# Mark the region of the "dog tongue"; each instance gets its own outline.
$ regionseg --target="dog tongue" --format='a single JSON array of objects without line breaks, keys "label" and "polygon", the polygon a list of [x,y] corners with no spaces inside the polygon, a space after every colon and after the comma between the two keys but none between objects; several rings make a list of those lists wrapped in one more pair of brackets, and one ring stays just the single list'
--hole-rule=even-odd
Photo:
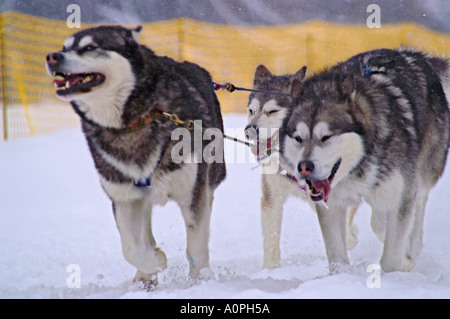
[{"label": "dog tongue", "polygon": [[76,74],[72,74],[65,78],[70,82],[70,85],[75,85],[83,81],[84,77],[81,76]]},{"label": "dog tongue", "polygon": [[71,74],[63,78],[54,79],[53,83],[57,84],[59,86],[64,86],[67,80],[70,84],[72,86],[77,84],[83,81],[84,77],[81,76],[76,74]]},{"label": "dog tongue", "polygon": [[322,192],[324,202],[326,202],[328,201],[328,197],[331,190],[331,186],[327,178],[323,180],[311,180],[311,182],[314,188],[317,192]]}]

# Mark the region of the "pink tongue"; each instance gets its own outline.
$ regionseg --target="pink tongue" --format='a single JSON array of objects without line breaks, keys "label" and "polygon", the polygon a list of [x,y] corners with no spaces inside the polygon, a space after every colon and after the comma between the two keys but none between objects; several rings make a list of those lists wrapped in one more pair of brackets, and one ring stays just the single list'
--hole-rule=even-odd
[{"label": "pink tongue", "polygon": [[70,84],[72,86],[77,84],[83,81],[84,78],[80,76],[73,74],[74,75],[67,76],[62,80],[55,80],[52,82],[56,84],[59,86],[64,86],[67,80]]},{"label": "pink tongue", "polygon": [[72,74],[74,75],[71,75],[67,77],[66,76],[67,81],[68,79],[71,85],[75,85],[79,83],[80,82],[82,82],[84,78],[81,76],[77,76],[76,74]]},{"label": "pink tongue", "polygon": [[313,186],[317,192],[322,192],[324,202],[326,202],[328,201],[328,197],[331,190],[331,186],[327,178],[324,180],[311,180],[311,182]]}]

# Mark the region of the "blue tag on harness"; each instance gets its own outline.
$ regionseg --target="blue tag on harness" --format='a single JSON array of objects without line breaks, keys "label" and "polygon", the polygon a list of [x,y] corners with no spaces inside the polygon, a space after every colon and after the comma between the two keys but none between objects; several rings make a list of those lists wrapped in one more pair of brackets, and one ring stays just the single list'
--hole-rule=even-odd
[{"label": "blue tag on harness", "polygon": [[365,67],[365,72],[364,70],[365,75],[367,75],[373,73],[373,70],[369,67]]}]

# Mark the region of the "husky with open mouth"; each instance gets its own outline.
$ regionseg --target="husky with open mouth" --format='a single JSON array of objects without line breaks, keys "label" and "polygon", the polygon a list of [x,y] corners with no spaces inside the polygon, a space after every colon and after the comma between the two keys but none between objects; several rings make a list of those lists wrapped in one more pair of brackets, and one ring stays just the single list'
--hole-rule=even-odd
[{"label": "husky with open mouth", "polygon": [[[291,93],[293,104],[292,113],[287,116],[280,142],[282,162],[295,177],[306,182],[311,190],[310,199],[315,202],[331,270],[337,270],[349,264],[345,238],[345,213],[348,207],[358,206],[363,198],[372,208],[372,227],[380,240],[385,243],[380,263],[384,271],[410,271],[413,267],[415,258],[422,249],[423,223],[428,193],[442,174],[445,167],[449,144],[450,126],[449,100],[450,96],[450,61],[442,58],[428,56],[420,52],[409,49],[388,50],[381,49],[362,54],[350,59],[351,69],[359,64],[360,73],[346,70],[342,65],[322,72],[304,81],[293,81]],[[325,202],[329,209],[324,206],[320,202]]]},{"label": "husky with open mouth", "polygon": [[[57,96],[65,101],[69,101],[81,119],[82,129],[86,137],[103,188],[112,201],[114,215],[121,238],[123,254],[126,260],[137,268],[135,279],[151,287],[157,280],[157,273],[167,267],[166,256],[157,246],[152,233],[151,213],[153,205],[163,205],[169,200],[175,201],[180,207],[185,221],[187,241],[187,258],[191,277],[196,278],[208,275],[209,259],[208,245],[210,218],[215,188],[225,179],[225,165],[222,152],[220,161],[207,162],[203,160],[174,162],[171,151],[179,140],[172,140],[172,133],[177,126],[171,119],[175,116],[184,122],[191,120],[202,120],[202,127],[224,131],[219,103],[213,90],[209,73],[195,64],[186,62],[180,63],[169,58],[155,55],[153,51],[140,44],[138,39],[141,28],[129,29],[118,26],[102,26],[81,31],[69,37],[65,42],[62,50],[47,55],[47,71],[52,76]],[[199,155],[192,152],[188,157]],[[224,143],[219,138],[216,143]]]},{"label": "husky with open mouth", "polygon": [[[255,70],[253,89],[268,93],[250,93],[247,109],[248,122],[245,130],[247,138],[254,142],[255,146],[252,151],[262,165],[262,185],[261,216],[264,247],[264,258],[263,267],[271,269],[280,266],[280,242],[283,206],[289,196],[293,196],[309,202],[314,210],[313,202],[309,198],[306,182],[297,180],[294,176],[287,174],[280,168],[279,157],[279,131],[291,105],[290,91],[293,81],[303,81],[306,75],[306,67],[304,66],[294,74],[277,76],[272,74],[265,66],[261,65]],[[356,245],[357,239],[356,235],[358,231],[352,220],[357,208],[352,208],[348,216],[347,246],[350,250]]]}]

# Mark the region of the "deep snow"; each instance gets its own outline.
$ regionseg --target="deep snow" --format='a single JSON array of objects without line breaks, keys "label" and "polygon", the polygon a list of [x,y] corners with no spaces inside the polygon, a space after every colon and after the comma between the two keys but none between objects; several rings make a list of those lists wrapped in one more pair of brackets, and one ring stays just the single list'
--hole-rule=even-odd
[{"label": "deep snow", "polygon": [[[262,239],[260,221],[261,177],[255,163],[228,163],[228,177],[216,192],[211,225],[210,260],[214,278],[207,281],[193,282],[187,279],[188,265],[185,256],[185,229],[178,207],[172,203],[154,209],[153,225],[156,241],[168,258],[168,268],[159,275],[159,287],[148,293],[132,282],[136,270],[122,258],[119,235],[115,225],[110,202],[100,186],[86,143],[79,128],[0,144],[0,298],[335,298],[450,298],[450,194],[450,171],[447,166],[445,174],[430,194],[425,220],[424,249],[411,273],[381,273],[380,288],[368,288],[367,281],[372,272],[367,272],[368,265],[379,263],[382,246],[370,229],[370,208],[365,204],[361,205],[354,221],[359,228],[358,245],[350,252],[351,272],[328,276],[326,256],[317,219],[308,204],[292,197],[285,205],[282,229],[282,267],[274,270],[262,269]],[[225,115],[225,127],[242,129],[245,125],[245,115]],[[77,264],[80,271],[80,288],[69,288],[66,281],[73,274],[70,267]],[[226,150],[228,155],[237,146],[227,141]]]}]

